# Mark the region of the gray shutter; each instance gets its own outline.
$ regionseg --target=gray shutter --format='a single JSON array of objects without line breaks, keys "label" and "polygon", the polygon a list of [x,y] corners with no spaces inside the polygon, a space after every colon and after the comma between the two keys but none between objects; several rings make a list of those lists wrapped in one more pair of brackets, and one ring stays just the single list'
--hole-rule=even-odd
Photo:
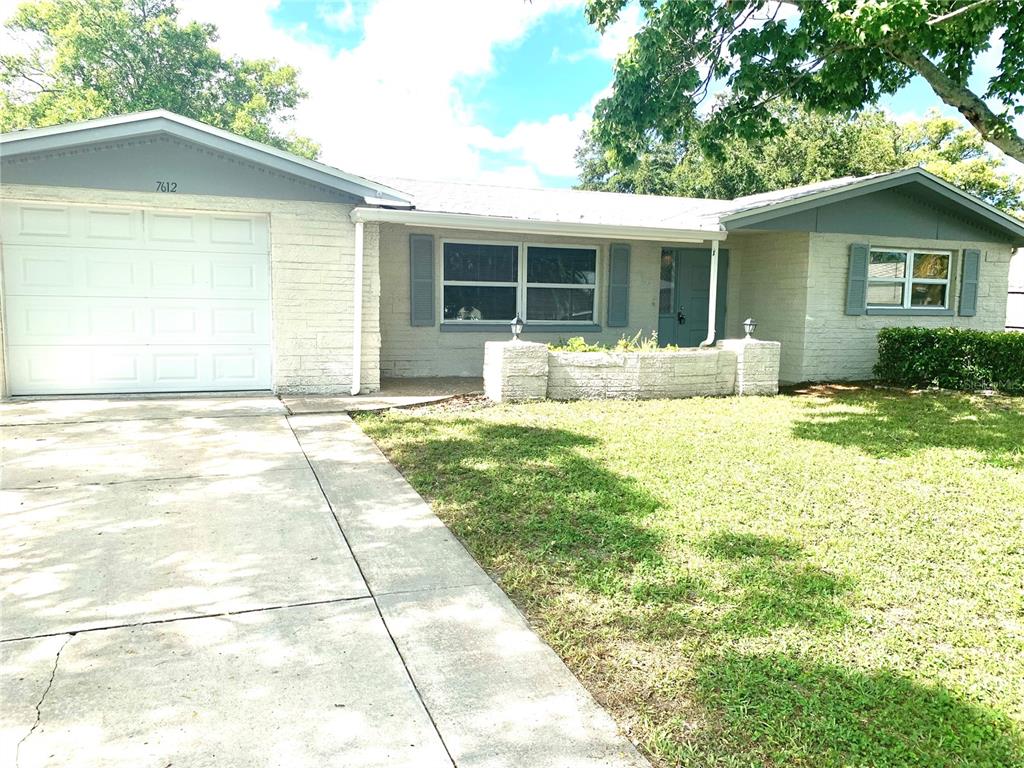
[{"label": "gray shutter", "polygon": [[410,325],[415,326],[433,326],[435,322],[434,254],[434,239],[433,235],[410,234]]},{"label": "gray shutter", "polygon": [[627,326],[629,322],[629,284],[630,262],[630,245],[622,243],[611,244],[609,256],[609,277],[607,319],[607,327],[620,327]]},{"label": "gray shutter", "polygon": [[959,311],[960,316],[975,316],[977,308],[977,299],[981,254],[979,249],[964,249],[962,261],[962,276],[960,292]]},{"label": "gray shutter", "polygon": [[845,314],[850,315],[862,315],[866,313],[866,297],[868,277],[868,268],[870,248],[868,244],[860,243],[855,243],[850,245],[847,292]]}]

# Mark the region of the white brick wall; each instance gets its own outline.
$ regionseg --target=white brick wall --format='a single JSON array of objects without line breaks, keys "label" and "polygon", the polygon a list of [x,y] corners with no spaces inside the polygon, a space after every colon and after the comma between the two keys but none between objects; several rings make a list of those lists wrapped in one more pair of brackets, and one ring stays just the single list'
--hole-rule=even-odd
[{"label": "white brick wall", "polygon": [[548,389],[549,351],[545,344],[510,340],[485,342],[483,378],[485,395],[495,402],[518,402],[546,398]]},{"label": "white brick wall", "polygon": [[408,227],[403,225],[381,224],[380,262],[381,266],[380,324],[381,328],[381,371],[384,376],[408,377],[423,376],[480,376],[483,368],[484,344],[490,340],[506,341],[511,335],[505,326],[492,332],[442,333],[438,327],[414,327],[410,325],[409,288],[409,233],[433,234],[435,241],[438,323],[440,323],[440,288],[441,284],[440,243],[441,239],[462,239],[488,241],[563,243],[597,245],[599,249],[598,323],[603,326],[601,333],[559,332],[547,334],[526,333],[524,340],[548,343],[581,334],[589,341],[613,344],[624,334],[631,336],[640,330],[646,335],[657,328],[657,307],[661,244],[646,242],[633,242],[631,250],[630,298],[629,327],[609,328],[605,326],[607,291],[607,258],[609,241],[561,237],[525,238],[498,234]]},{"label": "white brick wall", "polygon": [[677,398],[707,396],[776,394],[778,390],[779,343],[739,339],[722,342],[714,348],[677,351],[633,352],[578,352],[550,351],[546,345],[519,341],[489,342],[485,344],[484,385],[486,397],[498,402],[542,399],[573,400]]},{"label": "white brick wall", "polygon": [[730,252],[726,326],[726,338],[734,338],[743,336],[742,323],[747,317],[753,317],[758,323],[755,338],[781,342],[780,378],[785,384],[804,380],[802,354],[804,344],[810,234],[798,232],[767,232],[756,234],[731,234],[724,244]]},{"label": "white brick wall", "polygon": [[[872,368],[877,359],[877,331],[888,326],[958,327],[985,330],[1003,330],[1005,322],[1009,262],[1012,250],[1009,245],[980,242],[911,239],[843,234],[811,234],[811,242],[806,305],[806,329],[801,380],[867,379],[872,377]],[[927,247],[957,252],[951,304],[955,311],[959,300],[960,251],[965,248],[978,248],[981,252],[977,313],[974,317],[948,316],[903,317],[874,315],[845,315],[849,245],[855,242],[869,242],[872,246],[909,247]]]},{"label": "white brick wall", "polygon": [[[5,185],[2,190],[4,198],[176,209],[196,209],[268,214],[270,219],[273,338],[274,361],[273,386],[279,392],[345,392],[351,385],[352,314],[352,282],[354,263],[354,225],[348,217],[352,206],[338,204],[179,194],[166,194],[36,186]],[[378,231],[376,225],[365,225],[362,384],[366,392],[379,388],[380,325],[379,320],[380,284],[378,266]]]}]

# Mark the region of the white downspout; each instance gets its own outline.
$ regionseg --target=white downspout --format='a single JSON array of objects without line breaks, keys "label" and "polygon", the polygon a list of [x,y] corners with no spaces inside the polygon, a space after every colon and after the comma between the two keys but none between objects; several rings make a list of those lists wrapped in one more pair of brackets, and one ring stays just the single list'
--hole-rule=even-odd
[{"label": "white downspout", "polygon": [[363,221],[356,221],[355,226],[354,252],[353,297],[352,383],[351,390],[352,396],[359,395],[361,387],[361,365],[363,290],[364,244],[364,225]]},{"label": "white downspout", "polygon": [[706,338],[699,346],[703,348],[710,346],[714,343],[716,334],[717,299],[718,285],[719,247],[719,240],[712,240],[711,247],[711,255],[709,296],[708,309],[708,334]]}]

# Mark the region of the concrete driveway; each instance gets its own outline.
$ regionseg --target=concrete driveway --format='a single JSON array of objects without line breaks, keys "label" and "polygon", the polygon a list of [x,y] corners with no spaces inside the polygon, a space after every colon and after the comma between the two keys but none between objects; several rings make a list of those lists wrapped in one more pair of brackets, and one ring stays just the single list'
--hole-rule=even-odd
[{"label": "concrete driveway", "polygon": [[44,401],[0,404],[3,444],[0,508],[0,695],[0,764],[16,766],[153,766],[494,766],[646,766],[602,710],[368,438],[343,414],[289,415],[278,400],[270,397]]}]

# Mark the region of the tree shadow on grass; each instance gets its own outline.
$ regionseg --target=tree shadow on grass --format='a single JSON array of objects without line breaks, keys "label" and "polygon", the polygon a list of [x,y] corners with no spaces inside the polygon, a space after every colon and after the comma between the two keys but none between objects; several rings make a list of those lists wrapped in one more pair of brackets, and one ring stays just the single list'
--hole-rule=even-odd
[{"label": "tree shadow on grass", "polygon": [[616,475],[577,450],[594,444],[594,439],[567,430],[481,422],[470,418],[444,421],[445,432],[440,435],[432,429],[409,429],[409,421],[403,424],[401,443],[392,450],[392,458],[401,466],[408,467],[411,483],[444,509],[449,525],[486,561],[500,560],[501,553],[512,551],[545,568],[573,578],[582,587],[608,594],[620,589],[622,581],[639,563],[655,564],[660,561],[661,536],[643,523],[662,503],[633,480]]},{"label": "tree shadow on grass", "polygon": [[[1024,764],[1024,741],[1008,716],[973,704],[941,686],[922,685],[905,676],[884,670],[864,672],[826,664],[814,663],[779,654],[753,655],[730,652],[711,658],[698,672],[697,685],[709,710],[720,716],[713,749],[720,754],[723,740],[729,744],[729,754],[763,765],[867,766],[1007,766]],[[688,744],[697,753],[701,752],[700,738]]]},{"label": "tree shadow on grass", "polygon": [[1012,468],[1024,468],[1024,399],[1000,398],[985,399],[964,394],[944,392],[908,392],[896,390],[854,390],[827,390],[823,399],[807,400],[807,416],[793,426],[793,434],[799,438],[857,448],[876,458],[890,458],[908,456],[925,449],[940,448],[975,451],[989,464]]},{"label": "tree shadow on grass", "polygon": [[715,625],[714,629],[731,636],[748,636],[765,634],[783,626],[807,626],[819,629],[838,628],[850,621],[849,613],[841,598],[854,586],[849,578],[835,575],[811,564],[796,543],[782,538],[745,533],[726,532],[709,537],[699,544],[708,555],[719,560],[731,586],[730,593],[739,593],[731,606]]}]

